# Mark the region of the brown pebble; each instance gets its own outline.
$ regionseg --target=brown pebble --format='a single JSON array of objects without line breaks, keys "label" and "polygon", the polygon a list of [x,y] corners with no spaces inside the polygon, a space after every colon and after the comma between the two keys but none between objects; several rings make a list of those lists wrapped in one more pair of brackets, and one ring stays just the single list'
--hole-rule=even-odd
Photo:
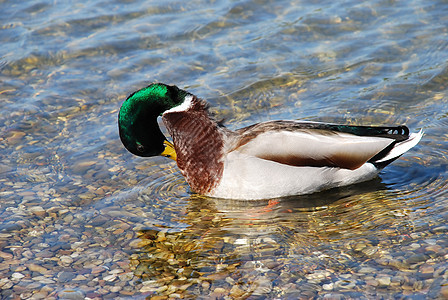
[{"label": "brown pebble", "polygon": [[48,293],[40,291],[41,292],[38,292],[32,295],[31,299],[34,300],[43,299],[47,299]]},{"label": "brown pebble", "polygon": [[84,161],[80,161],[75,163],[72,168],[73,172],[77,174],[81,174],[84,173],[94,165],[95,165],[96,161],[91,160],[88,160]]},{"label": "brown pebble", "polygon": [[426,247],[425,250],[430,251],[436,252],[436,253],[440,252],[443,248],[439,245],[430,245]]},{"label": "brown pebble", "polygon": [[230,296],[233,298],[239,299],[240,298],[246,293],[245,291],[241,289],[236,285],[235,285],[231,288],[230,292]]},{"label": "brown pebble", "polygon": [[441,295],[443,299],[448,299],[448,286],[442,286],[441,290],[440,291],[440,295]]},{"label": "brown pebble", "polygon": [[430,266],[422,266],[420,270],[422,274],[423,273],[426,274],[430,273],[434,273],[434,267]]},{"label": "brown pebble", "polygon": [[53,292],[54,289],[51,287],[46,285],[42,287],[41,290],[43,292],[44,292],[48,293]]},{"label": "brown pebble", "polygon": [[0,271],[7,270],[9,270],[9,265],[5,263],[0,263]]},{"label": "brown pebble", "polygon": [[17,259],[13,259],[9,260],[6,260],[3,262],[9,265],[16,265],[21,264],[21,261]]},{"label": "brown pebble", "polygon": [[65,242],[69,240],[71,236],[68,234],[63,234],[59,236],[58,239],[60,241],[61,241]]},{"label": "brown pebble", "polygon": [[41,274],[46,274],[48,273],[48,269],[45,268],[39,265],[35,264],[29,264],[28,267],[29,270],[35,272],[37,272]]},{"label": "brown pebble", "polygon": [[29,196],[35,196],[35,192],[29,191],[24,191],[17,194],[20,196],[24,196],[22,197]]},{"label": "brown pebble", "polygon": [[93,267],[91,272],[92,274],[96,274],[104,272],[106,269],[104,267],[100,266],[96,267]]},{"label": "brown pebble", "polygon": [[118,293],[122,294],[120,295],[131,296],[135,294],[135,292],[131,291],[122,290]]},{"label": "brown pebble", "polygon": [[223,288],[217,287],[219,288],[215,288],[214,292],[217,293],[222,294],[226,293],[226,290]]},{"label": "brown pebble", "polygon": [[139,239],[135,239],[133,240],[128,244],[130,248],[139,248],[141,244],[141,241],[143,240]]},{"label": "brown pebble", "polygon": [[96,292],[88,292],[87,294],[86,292],[86,297],[94,299],[92,298],[101,298],[101,294],[100,294]]},{"label": "brown pebble", "polygon": [[223,288],[217,288],[209,295],[209,299],[223,299],[225,294],[226,294],[226,290]]},{"label": "brown pebble", "polygon": [[228,275],[224,273],[213,273],[215,274],[211,274],[203,278],[200,279],[204,279],[210,281],[222,280],[223,279]]},{"label": "brown pebble", "polygon": [[6,140],[9,144],[14,145],[21,141],[22,138],[26,135],[25,132],[17,131],[12,131],[10,132],[13,134],[6,138]]},{"label": "brown pebble", "polygon": [[82,275],[78,275],[72,280],[75,281],[79,281],[86,280],[87,278],[86,276]]},{"label": "brown pebble", "polygon": [[116,234],[119,235],[117,234],[121,234],[125,231],[124,230],[120,228],[118,229],[117,229],[111,233]]},{"label": "brown pebble", "polygon": [[46,211],[40,206],[34,206],[30,208],[30,212],[35,215],[39,217],[44,217],[46,215]]},{"label": "brown pebble", "polygon": [[377,285],[378,287],[379,283],[377,280],[373,279],[371,280],[366,280],[366,284],[372,286],[376,287]]},{"label": "brown pebble", "polygon": [[166,296],[154,295],[156,296],[153,296],[149,299],[154,300],[164,300],[169,298]]},{"label": "brown pebble", "polygon": [[208,290],[210,286],[210,283],[207,281],[203,281],[202,284],[202,288],[206,290]]},{"label": "brown pebble", "polygon": [[25,266],[17,266],[19,267],[15,268],[15,272],[21,272],[27,269],[26,268]]},{"label": "brown pebble", "polygon": [[[27,291],[27,287],[22,286],[18,285],[14,285],[13,288],[14,292],[18,293],[16,294],[21,294]],[[25,299],[27,298],[23,298],[21,299]]]},{"label": "brown pebble", "polygon": [[10,253],[0,251],[0,257],[4,259],[12,259],[13,257],[14,256]]},{"label": "brown pebble", "polygon": [[63,255],[59,258],[61,262],[62,263],[68,265],[72,263],[73,262],[73,258],[67,255]]}]

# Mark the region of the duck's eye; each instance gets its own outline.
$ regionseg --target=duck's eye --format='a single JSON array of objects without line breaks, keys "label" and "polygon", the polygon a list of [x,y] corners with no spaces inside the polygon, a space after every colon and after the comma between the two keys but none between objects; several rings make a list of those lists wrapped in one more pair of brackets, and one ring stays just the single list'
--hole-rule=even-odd
[{"label": "duck's eye", "polygon": [[145,147],[142,145],[138,143],[136,145],[137,150],[142,153],[145,151]]}]

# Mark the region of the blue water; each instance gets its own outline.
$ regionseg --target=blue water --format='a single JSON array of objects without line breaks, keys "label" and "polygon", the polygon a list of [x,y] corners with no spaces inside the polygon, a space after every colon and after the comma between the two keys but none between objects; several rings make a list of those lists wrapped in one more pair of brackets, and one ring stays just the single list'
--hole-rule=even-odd
[{"label": "blue water", "polygon": [[[1,1],[0,60],[0,298],[123,298],[142,299],[149,297],[284,299],[337,297],[360,298],[448,297],[447,159],[448,95],[448,3],[444,1],[212,1],[38,1]],[[209,101],[214,112],[232,129],[271,119],[296,119],[364,125],[405,124],[413,131],[425,130],[422,141],[370,182],[313,195],[257,202],[211,200],[192,193],[174,163],[166,158],[138,158],[127,152],[118,139],[117,114],[122,101],[133,91],[155,81],[177,85]]]}]

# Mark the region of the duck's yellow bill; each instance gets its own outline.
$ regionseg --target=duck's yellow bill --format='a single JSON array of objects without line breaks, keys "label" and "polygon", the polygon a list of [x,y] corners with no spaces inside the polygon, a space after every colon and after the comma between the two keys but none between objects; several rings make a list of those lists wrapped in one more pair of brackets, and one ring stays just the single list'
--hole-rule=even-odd
[{"label": "duck's yellow bill", "polygon": [[173,144],[166,140],[162,143],[165,145],[165,149],[164,150],[161,154],[161,156],[167,157],[176,161],[177,157]]}]

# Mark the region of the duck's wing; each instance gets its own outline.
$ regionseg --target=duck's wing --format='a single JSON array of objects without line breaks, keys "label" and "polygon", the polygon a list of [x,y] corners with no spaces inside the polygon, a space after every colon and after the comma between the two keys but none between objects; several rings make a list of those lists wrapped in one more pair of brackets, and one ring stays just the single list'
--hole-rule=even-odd
[{"label": "duck's wing", "polygon": [[284,121],[272,121],[253,125],[236,131],[237,140],[231,151],[237,151],[260,158],[284,164],[295,166],[339,167],[349,169],[357,169],[365,163],[370,162],[381,168],[389,163],[417,144],[421,137],[421,132],[410,136],[408,128],[404,126],[392,127],[376,127],[343,125],[308,122]]}]

